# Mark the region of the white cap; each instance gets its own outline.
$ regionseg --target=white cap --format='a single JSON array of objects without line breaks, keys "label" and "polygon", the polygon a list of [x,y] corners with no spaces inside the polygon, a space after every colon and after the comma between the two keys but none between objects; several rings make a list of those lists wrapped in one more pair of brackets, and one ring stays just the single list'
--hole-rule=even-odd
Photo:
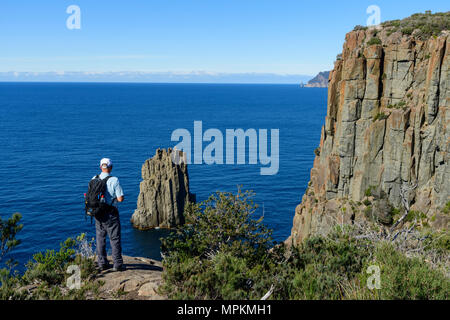
[{"label": "white cap", "polygon": [[101,158],[100,165],[101,166],[105,165],[109,168],[110,167],[112,167],[112,161],[108,158],[103,158],[102,160]]}]

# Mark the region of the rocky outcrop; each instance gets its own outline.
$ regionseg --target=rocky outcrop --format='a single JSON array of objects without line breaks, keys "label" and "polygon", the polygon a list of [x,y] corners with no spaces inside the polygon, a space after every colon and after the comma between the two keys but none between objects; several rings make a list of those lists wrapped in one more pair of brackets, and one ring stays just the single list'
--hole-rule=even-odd
[{"label": "rocky outcrop", "polygon": [[[154,260],[148,258],[138,257],[123,256],[123,260],[126,271],[114,272],[112,268],[107,269],[90,276],[88,281],[91,282],[84,288],[88,289],[84,293],[84,299],[91,300],[167,300],[167,297],[159,292],[159,287],[162,282],[162,275],[163,269],[162,262]],[[40,283],[32,283],[27,285],[19,287],[17,291],[24,295],[26,300],[33,299],[33,294],[40,290]],[[65,286],[60,287],[54,287],[54,289],[59,289],[63,295],[68,294],[69,289]],[[108,261],[112,261],[112,257],[108,257]],[[96,259],[93,255],[92,259]],[[87,283],[82,283],[83,286]]]},{"label": "rocky outcrop", "polygon": [[187,166],[185,161],[173,161],[172,157],[178,156],[181,160],[185,156],[182,151],[174,150],[169,148],[168,151],[159,149],[156,151],[156,155],[151,159],[146,160],[142,168],[142,181],[140,184],[140,192],[137,203],[137,208],[131,217],[131,221],[134,227],[143,230],[159,227],[164,228],[172,228],[184,224],[184,208],[189,201],[195,202],[195,196],[189,192],[189,180]]},{"label": "rocky outcrop", "polygon": [[[441,210],[449,200],[450,184],[450,168],[449,164],[450,146],[449,124],[450,118],[449,108],[450,90],[449,74],[450,58],[449,32],[444,30],[439,34],[425,39],[416,32],[403,32],[384,27],[380,29],[355,30],[347,34],[342,54],[336,62],[330,77],[325,124],[322,129],[320,145],[316,152],[310,183],[301,203],[296,209],[293,226],[289,242],[298,243],[310,235],[326,231],[337,222],[349,222],[379,213],[381,222],[388,224],[392,221],[388,214],[394,214],[396,210],[402,210],[402,186],[418,186],[404,193],[412,210],[419,211],[425,215],[428,224],[438,228],[447,228],[449,219]],[[387,203],[375,203],[381,199]]]},{"label": "rocky outcrop", "polygon": [[321,72],[315,77],[309,81],[308,82],[304,87],[312,88],[316,87],[321,88],[326,88],[328,87],[329,77],[330,71],[323,71],[325,72]]},{"label": "rocky outcrop", "polygon": [[163,270],[161,262],[147,258],[123,256],[124,264],[127,270],[120,272],[114,272],[110,269],[103,271],[96,276],[95,281],[101,281],[102,285],[99,290],[97,299],[105,299],[109,300],[113,299],[134,300],[166,300],[167,298],[159,293],[158,289],[162,281],[162,272]]}]

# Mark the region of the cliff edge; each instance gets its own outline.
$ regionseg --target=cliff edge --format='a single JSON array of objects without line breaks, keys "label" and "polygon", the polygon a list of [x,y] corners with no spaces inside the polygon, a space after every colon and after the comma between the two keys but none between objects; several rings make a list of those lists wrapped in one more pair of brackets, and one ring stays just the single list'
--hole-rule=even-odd
[{"label": "cliff edge", "polygon": [[296,209],[291,235],[288,241],[298,243],[310,235],[327,231],[334,224],[372,217],[385,224],[392,224],[396,219],[395,214],[404,209],[405,204],[418,214],[421,223],[444,229],[448,227],[449,217],[443,208],[450,199],[450,168],[449,164],[450,138],[448,129],[450,120],[449,105],[450,92],[449,73],[449,34],[450,12],[435,14],[417,14],[407,19],[387,22],[378,28],[358,27],[346,35],[343,51],[338,57],[330,76],[325,124],[322,129],[320,145],[317,149],[310,181],[301,203]]}]

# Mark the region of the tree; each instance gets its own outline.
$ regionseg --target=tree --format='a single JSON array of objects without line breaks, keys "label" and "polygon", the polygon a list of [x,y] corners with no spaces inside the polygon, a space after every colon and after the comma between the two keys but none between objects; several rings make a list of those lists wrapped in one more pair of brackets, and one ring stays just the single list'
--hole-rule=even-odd
[{"label": "tree", "polygon": [[[20,213],[14,213],[11,217],[4,221],[0,216],[0,230],[1,234],[0,253],[0,263],[8,252],[9,252],[19,245],[21,241],[16,238],[17,233],[23,228],[23,224],[19,224],[22,217]],[[12,263],[12,259],[7,262]]]}]

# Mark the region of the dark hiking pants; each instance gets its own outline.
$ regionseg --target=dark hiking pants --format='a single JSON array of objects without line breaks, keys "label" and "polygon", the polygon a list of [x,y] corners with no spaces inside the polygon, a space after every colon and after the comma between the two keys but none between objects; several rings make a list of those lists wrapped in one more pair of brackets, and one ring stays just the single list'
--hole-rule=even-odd
[{"label": "dark hiking pants", "polygon": [[108,234],[112,251],[112,256],[114,267],[121,267],[123,264],[121,242],[121,227],[120,222],[119,215],[117,210],[114,211],[103,215],[103,216],[95,218],[96,232],[96,242],[98,261],[98,266],[106,266],[108,263],[107,259],[106,242],[106,237]]}]

